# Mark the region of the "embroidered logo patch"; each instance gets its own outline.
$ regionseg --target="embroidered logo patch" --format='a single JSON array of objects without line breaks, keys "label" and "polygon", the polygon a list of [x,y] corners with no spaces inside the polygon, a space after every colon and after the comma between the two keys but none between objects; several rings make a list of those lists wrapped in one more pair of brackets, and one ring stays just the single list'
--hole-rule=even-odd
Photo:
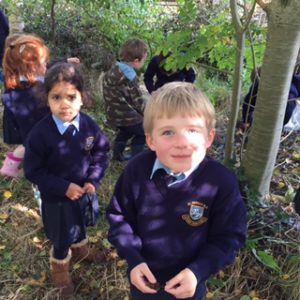
[{"label": "embroidered logo patch", "polygon": [[95,137],[91,136],[86,138],[85,147],[84,149],[87,151],[89,151],[93,148],[94,142],[94,138]]},{"label": "embroidered logo patch", "polygon": [[188,225],[195,226],[199,226],[206,222],[208,218],[203,216],[205,208],[206,210],[207,208],[208,207],[204,204],[200,202],[196,201],[191,201],[193,202],[189,202],[188,205],[190,207],[189,212],[189,214],[184,214],[183,213],[182,218]]}]

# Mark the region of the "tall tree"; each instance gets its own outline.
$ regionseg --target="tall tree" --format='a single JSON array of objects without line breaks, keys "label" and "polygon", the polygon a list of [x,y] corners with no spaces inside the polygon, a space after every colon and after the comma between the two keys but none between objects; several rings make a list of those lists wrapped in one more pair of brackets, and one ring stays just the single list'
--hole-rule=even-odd
[{"label": "tall tree", "polygon": [[300,43],[300,0],[273,0],[268,4],[260,0],[256,2],[267,12],[268,20],[267,44],[261,71],[261,78],[260,83],[254,116],[253,126],[250,134],[246,152],[242,160],[242,167],[251,187],[259,193],[262,198],[266,198],[269,193],[269,189],[279,147],[286,104],[292,75],[295,65]]}]

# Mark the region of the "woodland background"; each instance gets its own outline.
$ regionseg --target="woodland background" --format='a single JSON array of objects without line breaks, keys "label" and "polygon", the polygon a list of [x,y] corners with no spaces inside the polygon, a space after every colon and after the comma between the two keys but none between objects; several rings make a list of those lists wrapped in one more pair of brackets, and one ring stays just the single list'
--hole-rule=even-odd
[{"label": "woodland background", "polygon": [[[295,69],[300,43],[300,0],[286,0],[258,1],[240,0],[185,0],[171,1],[127,0],[25,0],[2,0],[0,6],[10,18],[11,30],[18,31],[21,26],[25,32],[34,33],[42,37],[50,48],[52,58],[78,56],[81,60],[81,66],[96,103],[89,112],[113,141],[113,132],[106,126],[101,89],[101,74],[106,71],[117,57],[120,46],[128,37],[140,37],[148,43],[150,51],[149,58],[161,51],[174,53],[168,61],[168,68],[172,69],[192,66],[197,72],[197,85],[206,92],[216,108],[218,120],[216,140],[209,154],[226,164],[237,172],[241,183],[241,189],[249,211],[249,226],[247,246],[238,253],[235,264],[221,271],[209,280],[207,299],[223,300],[298,300],[300,292],[300,233],[299,217],[293,210],[292,200],[299,184],[300,172],[300,153],[299,132],[282,133],[282,117],[291,77]],[[58,292],[51,285],[48,260],[49,242],[44,236],[38,208],[34,200],[30,183],[22,177],[17,179],[0,178],[0,299],[59,299]],[[78,287],[75,299],[129,299],[125,261],[118,257],[106,238],[107,228],[104,212],[118,177],[126,163],[112,162],[99,191],[101,202],[102,214],[99,224],[89,232],[91,242],[104,248],[111,256],[107,263],[100,265],[75,264],[72,268],[72,274]],[[250,85],[250,73],[254,67],[263,64],[261,83],[252,130],[244,132],[239,126],[241,102]],[[0,142],[0,153],[2,159],[10,147]]]}]

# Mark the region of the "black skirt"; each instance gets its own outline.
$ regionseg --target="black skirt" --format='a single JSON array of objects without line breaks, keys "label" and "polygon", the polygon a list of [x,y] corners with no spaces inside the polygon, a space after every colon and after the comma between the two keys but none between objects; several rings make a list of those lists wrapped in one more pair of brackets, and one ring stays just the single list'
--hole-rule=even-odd
[{"label": "black skirt", "polygon": [[4,106],[3,117],[3,139],[4,143],[9,144],[22,144],[22,140],[18,125],[15,120],[13,115],[11,111],[9,110]]},{"label": "black skirt", "polygon": [[85,238],[86,238],[86,226],[91,226],[95,225],[99,217],[99,204],[97,196],[94,192],[89,194],[86,194],[77,201],[70,201],[72,200],[50,203],[42,200],[42,217],[46,236],[52,243],[55,248],[60,249],[64,249],[69,248],[72,244]]}]

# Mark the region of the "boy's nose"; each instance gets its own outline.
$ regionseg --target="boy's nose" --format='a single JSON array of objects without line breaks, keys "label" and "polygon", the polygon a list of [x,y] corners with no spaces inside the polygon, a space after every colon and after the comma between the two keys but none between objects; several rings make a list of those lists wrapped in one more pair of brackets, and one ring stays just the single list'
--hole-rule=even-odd
[{"label": "boy's nose", "polygon": [[188,143],[188,138],[183,134],[178,134],[178,135],[176,139],[176,147],[183,148],[187,147]]}]

